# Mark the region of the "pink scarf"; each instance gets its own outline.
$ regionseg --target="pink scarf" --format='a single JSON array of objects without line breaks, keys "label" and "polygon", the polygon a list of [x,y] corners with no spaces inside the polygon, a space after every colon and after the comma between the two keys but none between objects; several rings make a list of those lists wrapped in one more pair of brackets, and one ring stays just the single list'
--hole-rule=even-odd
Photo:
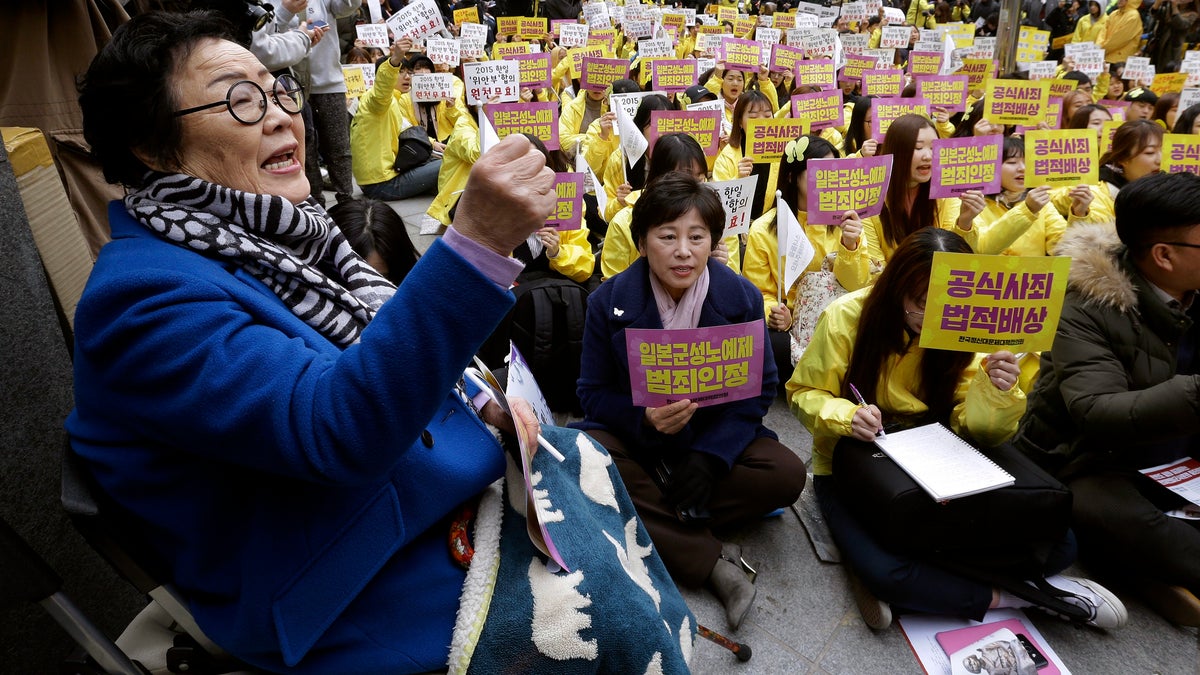
[{"label": "pink scarf", "polygon": [[706,265],[694,284],[685,290],[678,302],[673,299],[652,271],[649,272],[650,285],[658,308],[663,327],[668,329],[687,328],[697,328],[703,304],[708,294],[710,278]]}]

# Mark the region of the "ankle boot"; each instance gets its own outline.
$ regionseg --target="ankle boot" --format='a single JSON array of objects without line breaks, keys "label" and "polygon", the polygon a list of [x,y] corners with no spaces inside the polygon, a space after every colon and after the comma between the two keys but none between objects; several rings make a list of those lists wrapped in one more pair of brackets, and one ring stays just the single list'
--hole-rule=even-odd
[{"label": "ankle boot", "polygon": [[733,632],[738,630],[753,604],[757,589],[750,581],[739,565],[722,557],[717,560],[708,580],[709,586],[725,608],[728,623]]}]

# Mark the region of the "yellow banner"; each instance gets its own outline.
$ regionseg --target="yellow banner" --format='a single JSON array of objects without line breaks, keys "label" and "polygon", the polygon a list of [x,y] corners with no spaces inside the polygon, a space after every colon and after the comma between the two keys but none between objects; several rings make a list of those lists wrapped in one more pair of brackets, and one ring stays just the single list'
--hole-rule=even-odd
[{"label": "yellow banner", "polygon": [[1050,82],[1046,80],[1038,81],[992,79],[986,82],[984,119],[994,124],[1010,125],[1017,124],[1036,125],[1044,115],[1048,104]]},{"label": "yellow banner", "polygon": [[1188,77],[1187,73],[1173,72],[1168,73],[1156,73],[1150,87],[1153,92],[1159,96],[1169,93],[1181,93]]},{"label": "yellow banner", "polygon": [[467,8],[453,10],[453,15],[454,23],[460,25],[466,23],[480,23],[477,7],[471,7]]},{"label": "yellow banner", "polygon": [[810,124],[806,119],[783,118],[781,119],[752,119],[748,121],[745,131],[746,135],[746,156],[756,163],[763,162],[774,162],[783,157],[785,148],[788,142],[808,133]]},{"label": "yellow banner", "polygon": [[349,98],[359,98],[368,91],[365,81],[364,75],[362,69],[356,66],[349,68],[343,66],[342,70],[346,86],[346,96]]},{"label": "yellow banner", "polygon": [[493,59],[500,60],[510,56],[527,54],[531,53],[529,42],[520,42],[502,43],[498,42],[493,45]]},{"label": "yellow banner", "polygon": [[1187,172],[1200,175],[1200,135],[1190,134],[1164,134],[1163,138],[1161,168],[1164,173],[1176,173]]},{"label": "yellow banner", "polygon": [[1098,183],[1098,137],[1092,129],[1053,129],[1049,130],[1030,130],[1025,135],[1025,187],[1030,188],[1046,185],[1054,186],[1084,184],[1094,184]]},{"label": "yellow banner", "polygon": [[1071,261],[1069,257],[1019,257],[937,252],[934,256],[920,339],[920,347],[984,353],[1006,350],[1016,353],[1041,352],[1052,348],[1061,313]]}]

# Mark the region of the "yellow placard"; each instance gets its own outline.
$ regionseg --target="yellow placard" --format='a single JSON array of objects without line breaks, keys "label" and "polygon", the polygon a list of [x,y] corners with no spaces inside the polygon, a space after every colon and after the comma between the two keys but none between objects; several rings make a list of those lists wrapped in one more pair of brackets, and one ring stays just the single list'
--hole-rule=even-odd
[{"label": "yellow placard", "polygon": [[1052,38],[1051,45],[1052,50],[1059,50],[1064,48],[1066,44],[1070,43],[1075,35],[1070,33],[1053,39]]},{"label": "yellow placard", "polygon": [[651,81],[652,68],[655,61],[668,60],[673,60],[666,57],[647,57],[639,59],[639,64],[638,83],[644,86],[647,83]]},{"label": "yellow placard", "polygon": [[984,118],[994,124],[1008,125],[1015,124],[1036,125],[1044,115],[1048,104],[1050,84],[1048,80],[1036,81],[991,79],[986,82]]},{"label": "yellow placard", "polygon": [[1101,157],[1111,148],[1111,140],[1117,129],[1124,123],[1123,120],[1113,119],[1114,120],[1105,121],[1100,131],[1099,151]]},{"label": "yellow placard", "polygon": [[608,29],[590,30],[587,43],[590,46],[596,44],[603,45],[610,53],[613,51],[616,38],[616,29]]},{"label": "yellow placard", "polygon": [[1002,350],[1018,353],[1039,352],[1051,349],[1061,314],[1071,262],[1069,257],[1027,257],[938,252],[934,256],[920,339],[921,348],[990,353]]},{"label": "yellow placard", "polygon": [[664,28],[672,26],[676,27],[681,31],[683,30],[686,24],[686,16],[679,14],[663,14],[662,19],[662,24]]},{"label": "yellow placard", "polygon": [[349,98],[358,98],[365,94],[368,90],[362,69],[355,65],[351,67],[343,67],[342,71],[346,86],[346,96]]},{"label": "yellow placard", "polygon": [[518,35],[531,38],[539,38],[548,33],[548,20],[543,17],[521,17],[519,21],[518,31]]},{"label": "yellow placard", "polygon": [[963,64],[955,74],[964,75],[969,76],[968,85],[970,89],[974,90],[982,87],[987,79],[992,76],[996,71],[996,65],[995,61],[988,59],[963,59]]},{"label": "yellow placard", "polygon": [[1167,173],[1174,173],[1187,172],[1200,175],[1200,135],[1190,134],[1163,134],[1161,170]]},{"label": "yellow placard", "polygon": [[796,16],[794,13],[784,13],[776,12],[773,16],[773,27],[785,31],[789,29],[795,28]]},{"label": "yellow placard", "polygon": [[1021,63],[1031,63],[1043,60],[1050,42],[1050,32],[1046,30],[1040,30],[1030,26],[1021,26],[1018,40],[1016,62]]},{"label": "yellow placard", "polygon": [[696,27],[697,34],[724,34],[727,30],[724,26],[714,25],[701,25]]},{"label": "yellow placard", "polygon": [[507,16],[497,17],[497,34],[501,36],[508,35],[517,35],[519,28],[520,20],[525,17]]},{"label": "yellow placard", "polygon": [[470,7],[466,8],[453,10],[453,17],[454,23],[460,25],[466,23],[480,23],[477,7]]},{"label": "yellow placard", "polygon": [[1094,130],[1088,129],[1029,130],[1025,137],[1025,187],[1030,188],[1046,185],[1055,186],[1098,183],[1098,137]]},{"label": "yellow placard", "polygon": [[729,21],[732,25],[737,19],[737,10],[735,7],[723,6],[718,6],[716,14],[719,23]]},{"label": "yellow placard", "polygon": [[734,21],[733,31],[735,36],[741,38],[747,38],[756,26],[756,22],[753,18],[741,19],[739,18]]},{"label": "yellow placard", "polygon": [[966,22],[962,23],[950,23],[945,25],[945,32],[950,35],[955,44],[955,48],[965,48],[973,45],[976,26],[973,22]]},{"label": "yellow placard", "polygon": [[1073,91],[1079,86],[1078,80],[1057,78],[1049,80],[1050,84],[1049,96],[1061,98]]},{"label": "yellow placard", "polygon": [[582,64],[585,57],[605,58],[607,51],[603,45],[590,45],[586,47],[568,49],[567,55],[569,60],[569,69],[571,78],[576,79],[580,78],[582,73]]},{"label": "yellow placard", "polygon": [[1188,77],[1187,73],[1173,72],[1167,73],[1156,73],[1156,74],[1149,88],[1159,96],[1169,93],[1181,93]]},{"label": "yellow placard", "polygon": [[493,59],[500,60],[510,56],[527,54],[532,53],[527,42],[520,42],[502,43],[498,42],[493,45]]},{"label": "yellow placard", "polygon": [[753,162],[774,162],[783,157],[785,148],[788,142],[808,133],[810,125],[808,119],[781,118],[783,119],[752,119],[747,122],[746,129],[745,156],[751,158]]}]

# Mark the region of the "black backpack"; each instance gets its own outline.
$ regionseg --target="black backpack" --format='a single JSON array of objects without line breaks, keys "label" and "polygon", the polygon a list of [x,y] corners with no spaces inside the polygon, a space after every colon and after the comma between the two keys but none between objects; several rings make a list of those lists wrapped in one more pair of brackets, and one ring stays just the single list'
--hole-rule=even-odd
[{"label": "black backpack", "polygon": [[552,411],[582,414],[576,391],[580,368],[588,291],[582,285],[560,276],[544,276],[521,281],[513,289],[517,302],[490,342],[507,353],[507,339],[511,339],[527,362]]}]

